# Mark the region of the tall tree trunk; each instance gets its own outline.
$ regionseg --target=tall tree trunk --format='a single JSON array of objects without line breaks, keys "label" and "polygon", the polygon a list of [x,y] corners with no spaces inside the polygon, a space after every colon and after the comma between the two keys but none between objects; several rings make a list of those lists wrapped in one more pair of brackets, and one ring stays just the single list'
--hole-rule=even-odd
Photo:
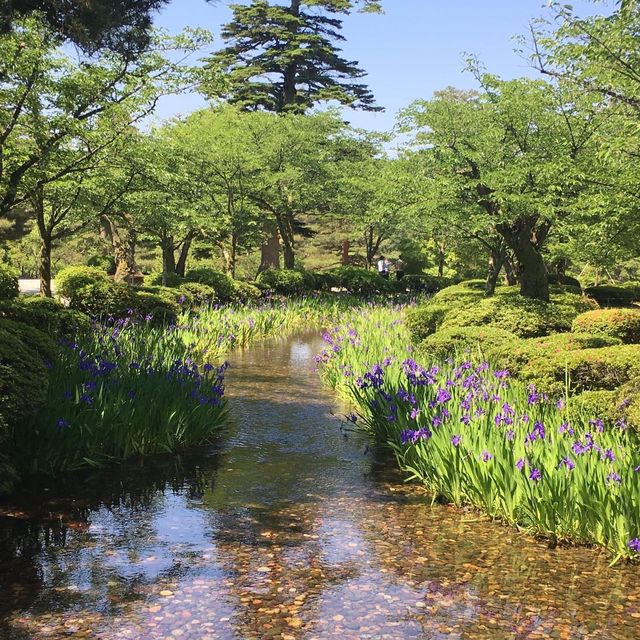
[{"label": "tall tree trunk", "polygon": [[497,249],[491,249],[488,264],[488,271],[485,289],[485,296],[493,296],[497,285],[498,278],[504,262],[504,253]]},{"label": "tall tree trunk", "polygon": [[51,267],[52,239],[50,233],[45,233],[41,238],[41,244],[39,256],[39,268],[40,290],[40,296],[51,298],[52,296],[51,281]]},{"label": "tall tree trunk", "polygon": [[514,286],[518,284],[518,280],[517,273],[510,255],[505,255],[503,264],[505,276],[506,284],[509,286]]},{"label": "tall tree trunk", "polygon": [[185,238],[182,244],[179,257],[175,267],[175,271],[180,277],[185,277],[186,269],[186,264],[188,256],[194,237],[194,232],[190,231]]},{"label": "tall tree trunk", "polygon": [[295,245],[293,221],[290,215],[283,215],[277,216],[278,229],[282,243],[283,253],[283,264],[285,269],[293,269],[295,266]]},{"label": "tall tree trunk", "polygon": [[444,272],[444,268],[446,264],[446,247],[441,244],[437,244],[437,254],[438,276],[443,277]]},{"label": "tall tree trunk", "polygon": [[341,262],[342,265],[345,266],[350,264],[350,240],[346,239],[342,241]]},{"label": "tall tree trunk", "polygon": [[163,283],[166,287],[166,277],[167,275],[176,273],[175,246],[174,237],[163,232],[160,243],[162,254],[162,263]]},{"label": "tall tree trunk", "polygon": [[280,243],[277,225],[274,222],[270,221],[264,224],[264,229],[266,234],[266,238],[261,248],[261,262],[258,273],[270,268],[280,269],[280,263],[279,255],[280,249]]},{"label": "tall tree trunk", "polygon": [[518,272],[520,281],[520,292],[522,296],[549,302],[549,290],[548,277],[545,264],[536,242],[534,231],[538,216],[527,216],[518,219],[514,222],[501,224],[496,227],[497,231],[501,234],[508,246],[513,252],[517,261]]},{"label": "tall tree trunk", "polygon": [[101,216],[102,232],[103,236],[111,243],[116,263],[116,272],[113,279],[117,282],[123,282],[136,283],[142,280],[142,275],[138,266],[135,260],[135,254],[137,238],[137,234],[132,227],[126,214],[119,216],[125,224],[124,231],[120,231],[114,221],[108,216],[104,214]]}]

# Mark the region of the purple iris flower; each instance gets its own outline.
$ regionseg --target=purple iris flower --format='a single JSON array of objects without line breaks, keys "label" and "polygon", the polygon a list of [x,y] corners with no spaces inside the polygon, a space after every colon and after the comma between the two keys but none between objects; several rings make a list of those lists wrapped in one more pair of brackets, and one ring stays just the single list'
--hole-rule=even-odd
[{"label": "purple iris flower", "polygon": [[542,476],[542,474],[540,470],[536,468],[532,468],[532,469],[529,475],[529,479],[535,482],[537,482],[541,480]]},{"label": "purple iris flower", "polygon": [[458,435],[454,435],[451,439],[451,441],[454,447],[458,447],[461,441],[461,437],[463,436]]}]

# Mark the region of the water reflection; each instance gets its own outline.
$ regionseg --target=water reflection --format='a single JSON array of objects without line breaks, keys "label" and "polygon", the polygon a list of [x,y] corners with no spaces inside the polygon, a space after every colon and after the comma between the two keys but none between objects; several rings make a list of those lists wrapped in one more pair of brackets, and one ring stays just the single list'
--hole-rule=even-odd
[{"label": "water reflection", "polygon": [[46,491],[31,488],[0,507],[0,637],[10,640],[28,638],[238,639],[391,638],[640,638],[640,581],[634,567],[607,568],[607,557],[589,549],[546,549],[543,544],[468,512],[432,505],[418,489],[403,485],[398,476],[366,449],[367,444],[359,434],[343,432],[333,413],[339,410],[313,373],[313,356],[320,346],[315,338],[306,336],[254,348],[233,357],[229,380],[234,422],[222,446],[182,457],[166,457],[115,468],[100,474],[79,474],[60,481]]}]

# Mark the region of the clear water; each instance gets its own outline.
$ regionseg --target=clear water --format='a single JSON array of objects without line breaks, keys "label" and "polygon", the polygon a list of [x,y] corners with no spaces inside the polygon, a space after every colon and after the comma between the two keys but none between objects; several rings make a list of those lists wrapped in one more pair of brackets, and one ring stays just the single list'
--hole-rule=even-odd
[{"label": "clear water", "polygon": [[363,435],[342,430],[342,410],[314,374],[313,356],[322,346],[314,335],[260,345],[233,355],[228,381],[233,423],[222,443],[189,455],[162,457],[91,474],[75,474],[25,491],[0,504],[0,638],[10,640],[55,638],[229,640],[269,639],[534,638],[640,639],[640,575],[636,566],[624,565],[609,568],[607,555],[585,547],[548,550],[544,543],[492,522],[473,512],[432,504],[419,488],[406,485],[394,469],[369,448]]}]

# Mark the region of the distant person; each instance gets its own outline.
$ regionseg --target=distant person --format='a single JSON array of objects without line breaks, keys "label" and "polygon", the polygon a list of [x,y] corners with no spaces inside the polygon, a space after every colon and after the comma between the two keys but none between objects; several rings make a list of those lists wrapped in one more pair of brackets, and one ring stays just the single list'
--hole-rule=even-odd
[{"label": "distant person", "polygon": [[406,265],[402,259],[402,256],[398,256],[400,257],[395,261],[395,270],[396,278],[398,281],[403,279],[405,272]]},{"label": "distant person", "polygon": [[382,255],[380,255],[377,264],[378,272],[381,277],[388,279],[389,277],[389,272],[390,262]]}]

